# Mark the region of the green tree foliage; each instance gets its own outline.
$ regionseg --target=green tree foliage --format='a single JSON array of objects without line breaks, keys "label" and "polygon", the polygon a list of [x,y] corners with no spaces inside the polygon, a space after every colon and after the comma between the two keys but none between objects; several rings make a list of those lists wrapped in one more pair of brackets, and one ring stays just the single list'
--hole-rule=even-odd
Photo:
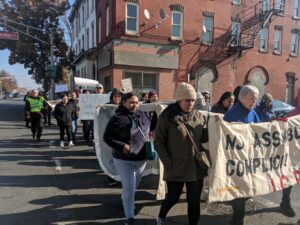
[{"label": "green tree foliage", "polygon": [[[1,9],[0,10],[0,17],[4,17],[22,24],[28,25],[32,27],[44,30],[43,32],[31,28],[27,29],[20,25],[11,22],[7,22],[8,25],[16,27],[20,30],[49,43],[50,42],[49,35],[51,31],[53,33],[54,53],[54,63],[61,67],[70,66],[70,61],[68,55],[68,47],[64,39],[64,31],[59,22],[60,19],[70,7],[68,1],[46,0],[0,0]],[[0,50],[7,49],[11,51],[9,58],[9,63],[12,64],[18,63],[23,64],[29,73],[36,82],[43,85],[45,90],[49,90],[50,84],[50,78],[45,76],[45,66],[50,64],[50,45],[39,41],[20,33],[18,41],[1,40]],[[13,30],[0,22],[0,27],[11,31]]]}]

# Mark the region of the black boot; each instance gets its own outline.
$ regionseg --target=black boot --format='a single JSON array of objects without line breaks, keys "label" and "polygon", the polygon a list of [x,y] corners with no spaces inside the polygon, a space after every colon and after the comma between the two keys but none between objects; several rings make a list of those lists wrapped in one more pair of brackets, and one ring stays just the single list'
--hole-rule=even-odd
[{"label": "black boot", "polygon": [[134,225],[134,218],[129,218],[125,224],[126,225]]}]

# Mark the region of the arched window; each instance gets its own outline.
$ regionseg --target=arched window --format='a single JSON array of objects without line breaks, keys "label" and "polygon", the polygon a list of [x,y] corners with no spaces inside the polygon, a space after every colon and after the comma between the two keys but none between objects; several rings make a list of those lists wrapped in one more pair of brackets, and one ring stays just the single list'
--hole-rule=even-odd
[{"label": "arched window", "polygon": [[213,82],[215,78],[214,71],[208,67],[206,66],[201,66],[196,72],[196,88],[197,92],[200,92],[206,90],[210,92],[211,96],[213,95],[212,90],[213,92]]},{"label": "arched window", "polygon": [[259,97],[263,97],[261,96],[265,93],[265,89],[266,77],[263,71],[259,69],[260,70],[255,70],[252,74],[251,78],[250,83],[258,88],[259,92]]}]

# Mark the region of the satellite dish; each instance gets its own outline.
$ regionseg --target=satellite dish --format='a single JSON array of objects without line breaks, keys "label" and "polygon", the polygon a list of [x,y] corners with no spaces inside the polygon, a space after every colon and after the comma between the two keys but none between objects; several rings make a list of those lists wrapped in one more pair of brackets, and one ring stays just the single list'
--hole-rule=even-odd
[{"label": "satellite dish", "polygon": [[163,20],[164,20],[166,16],[165,11],[165,10],[161,8],[159,14],[160,12],[160,19]]},{"label": "satellite dish", "polygon": [[203,25],[203,32],[206,33],[207,31],[205,25]]},{"label": "satellite dish", "polygon": [[147,20],[150,20],[151,16],[148,10],[146,8],[144,11],[144,15]]}]

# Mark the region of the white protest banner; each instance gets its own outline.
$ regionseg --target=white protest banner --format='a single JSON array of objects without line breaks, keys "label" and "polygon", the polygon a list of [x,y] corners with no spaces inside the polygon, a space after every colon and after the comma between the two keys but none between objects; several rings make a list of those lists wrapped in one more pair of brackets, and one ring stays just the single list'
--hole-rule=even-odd
[{"label": "white protest banner", "polygon": [[211,119],[209,123],[209,148],[212,165],[209,174],[209,202],[228,201],[237,198],[241,198],[262,195],[281,190],[289,186],[300,183],[300,116],[290,117],[288,122],[280,121],[275,121],[268,123],[250,124],[232,123],[228,123],[221,120],[217,121]]},{"label": "white protest banner", "polygon": [[79,97],[79,109],[80,107],[79,115],[79,119],[82,120],[94,120],[95,115],[96,111],[96,108],[109,102],[109,94],[81,94]]},{"label": "white protest banner", "polygon": [[132,82],[131,78],[129,78],[121,80],[122,88],[124,92],[124,93],[128,93],[133,91]]}]

